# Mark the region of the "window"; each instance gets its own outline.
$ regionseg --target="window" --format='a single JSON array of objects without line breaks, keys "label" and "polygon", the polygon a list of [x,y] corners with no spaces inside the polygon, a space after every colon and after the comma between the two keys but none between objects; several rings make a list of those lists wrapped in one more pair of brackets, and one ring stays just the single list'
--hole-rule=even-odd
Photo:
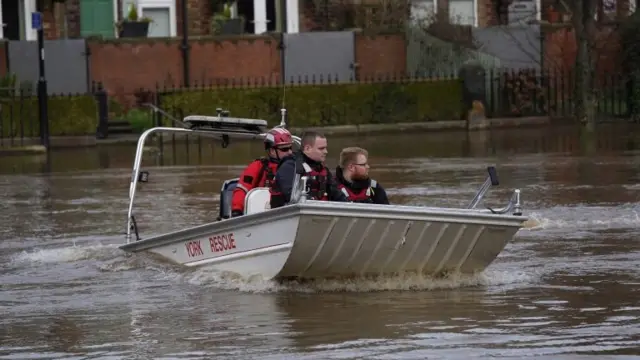
[{"label": "window", "polygon": [[177,26],[176,17],[175,0],[122,0],[122,16],[124,19],[127,15],[130,4],[137,4],[138,14],[139,17],[149,17],[154,21],[149,26],[148,37],[170,37],[177,36]]},{"label": "window", "polygon": [[149,24],[148,37],[171,37],[170,14],[170,9],[167,7],[144,7],[143,12],[144,16],[151,18],[152,22]]},{"label": "window", "polygon": [[411,8],[410,12],[411,16],[411,20],[416,23],[429,22],[433,21],[436,11],[436,0],[416,0],[411,3]]},{"label": "window", "polygon": [[475,22],[475,17],[474,0],[449,0],[449,18],[451,23],[453,24],[474,26]]}]

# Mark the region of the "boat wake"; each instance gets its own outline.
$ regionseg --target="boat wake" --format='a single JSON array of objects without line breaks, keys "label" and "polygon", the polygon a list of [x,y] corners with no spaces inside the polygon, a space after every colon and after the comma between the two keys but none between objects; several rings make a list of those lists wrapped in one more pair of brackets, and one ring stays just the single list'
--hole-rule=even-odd
[{"label": "boat wake", "polygon": [[525,224],[523,231],[537,231],[544,230],[546,233],[559,231],[564,233],[571,231],[625,229],[625,230],[638,228],[640,225],[640,208],[636,203],[613,206],[590,206],[586,205],[566,206],[559,206],[531,212],[528,220]]},{"label": "boat wake", "polygon": [[[556,207],[543,209],[532,212],[529,220],[516,238],[487,270],[477,275],[450,274],[442,277],[434,277],[412,274],[393,275],[373,278],[331,279],[308,282],[290,281],[277,282],[259,277],[246,278],[205,268],[187,269],[146,253],[130,254],[118,249],[119,238],[100,238],[100,243],[86,239],[69,243],[74,245],[61,246],[59,242],[52,246],[19,251],[12,254],[0,267],[3,273],[12,273],[12,278],[21,273],[26,276],[33,271],[58,265],[70,264],[77,268],[87,267],[87,271],[109,273],[143,271],[142,276],[154,281],[192,285],[226,291],[236,291],[254,293],[299,292],[306,293],[325,292],[422,291],[471,287],[503,288],[513,286],[523,286],[538,282],[544,273],[553,269],[549,264],[542,266],[535,261],[536,243],[528,240],[555,238],[554,234],[563,235],[557,240],[569,242],[579,236],[591,236],[600,231],[638,228],[640,221],[637,204],[626,204],[615,206],[582,206],[579,212],[574,207]],[[514,264],[521,264],[516,269]]]},{"label": "boat wake", "polygon": [[151,280],[166,281],[179,284],[186,284],[226,291],[236,291],[252,293],[273,293],[288,292],[307,293],[330,292],[418,291],[483,286],[495,286],[533,281],[535,276],[530,273],[488,268],[485,272],[474,275],[448,274],[441,277],[433,277],[411,273],[378,277],[316,280],[312,281],[274,281],[257,276],[244,278],[235,274],[222,272],[206,268],[186,269],[146,253],[129,254],[117,248],[117,245],[101,245],[75,245],[66,247],[37,249],[14,254],[7,265],[12,271],[27,268],[34,270],[41,267],[48,267],[57,264],[81,263],[101,272],[124,272],[145,270],[149,272],[143,275]]},{"label": "boat wake", "polygon": [[121,256],[123,252],[115,244],[111,245],[98,244],[96,245],[74,245],[66,247],[56,248],[39,248],[32,250],[25,250],[14,254],[10,257],[9,266],[15,268],[30,267],[47,264],[66,263],[87,260],[100,260],[105,261],[109,259]]},{"label": "boat wake", "polygon": [[278,282],[256,277],[247,279],[206,269],[199,269],[189,274],[179,274],[169,275],[172,279],[200,286],[207,286],[218,289],[254,293],[277,293],[284,292],[301,293],[342,292],[357,293],[391,291],[423,291],[488,286],[496,286],[530,282],[534,279],[533,275],[524,272],[504,271],[488,269],[481,273],[473,275],[465,275],[454,273],[439,277],[434,277],[412,273],[374,277],[335,279],[323,279],[304,281],[293,280]]}]

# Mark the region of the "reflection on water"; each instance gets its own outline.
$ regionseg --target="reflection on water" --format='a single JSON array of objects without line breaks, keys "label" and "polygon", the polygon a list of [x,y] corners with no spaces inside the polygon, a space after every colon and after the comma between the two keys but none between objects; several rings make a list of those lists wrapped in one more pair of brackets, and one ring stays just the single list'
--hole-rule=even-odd
[{"label": "reflection on water", "polygon": [[[40,156],[0,158],[0,288],[0,359],[46,358],[305,359],[519,358],[535,356],[551,359],[577,359],[590,354],[602,359],[640,355],[639,316],[640,262],[638,184],[640,156],[632,130],[604,128],[587,141],[571,128],[496,131],[480,136],[455,133],[329,138],[333,167],[340,147],[358,144],[370,149],[373,174],[388,190],[392,203],[453,206],[466,205],[483,179],[487,164],[497,164],[502,186],[488,194],[487,204],[503,204],[513,187],[520,187],[531,222],[483,274],[440,279],[410,276],[361,281],[275,284],[261,279],[242,279],[201,269],[184,269],[144,254],[126,255],[116,248],[124,238],[128,186],[134,146],[126,145],[52,152],[49,161]],[[151,171],[150,182],[140,186],[137,202],[141,232],[148,234],[209,222],[217,216],[217,194],[224,179],[235,177],[248,161],[260,155],[261,144],[238,143],[225,150],[203,140],[201,146],[191,145],[188,155],[183,145],[165,144],[163,157],[153,149],[145,154],[144,168]]]}]

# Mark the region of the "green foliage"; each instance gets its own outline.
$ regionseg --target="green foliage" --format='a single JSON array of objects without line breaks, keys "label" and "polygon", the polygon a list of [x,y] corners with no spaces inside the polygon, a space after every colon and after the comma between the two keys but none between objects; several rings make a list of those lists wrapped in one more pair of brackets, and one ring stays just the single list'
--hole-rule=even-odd
[{"label": "green foliage", "polygon": [[4,101],[8,98],[14,96],[16,90],[17,78],[15,74],[5,74],[0,80],[0,102]]},{"label": "green foliage", "polygon": [[135,108],[130,110],[126,113],[125,118],[129,123],[134,132],[141,133],[153,127],[153,117],[150,111],[142,109]]},{"label": "green foliage", "polygon": [[[49,97],[48,102],[49,129],[52,136],[61,135],[83,135],[95,133],[97,125],[97,105],[94,98],[88,94],[81,96],[55,96]],[[7,96],[0,97],[0,136],[5,137],[35,137],[39,136],[39,109],[37,97],[33,96],[26,96],[22,97],[18,94],[11,97]]]},{"label": "green foliage", "polygon": [[[287,86],[285,99],[290,125],[297,127],[367,124],[379,123],[420,122],[436,120],[456,120],[461,118],[463,112],[462,95],[462,87],[459,80],[438,80],[401,83],[381,83]],[[223,88],[195,91],[178,91],[166,94],[161,97],[161,107],[172,113],[184,115],[193,114],[215,114],[216,107],[231,110],[232,116],[242,117],[263,118],[273,125],[279,124],[283,92],[282,87],[262,87],[260,88]]]}]

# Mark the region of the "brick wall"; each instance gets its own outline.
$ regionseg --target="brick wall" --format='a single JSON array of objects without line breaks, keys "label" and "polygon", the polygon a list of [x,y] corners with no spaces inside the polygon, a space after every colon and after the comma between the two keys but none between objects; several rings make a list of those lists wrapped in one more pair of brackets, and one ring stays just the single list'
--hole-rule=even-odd
[{"label": "brick wall", "polygon": [[[62,3],[44,2],[43,13],[43,29],[45,39],[74,38],[80,37],[80,0],[67,0],[66,3]],[[66,17],[66,28],[63,22]]]},{"label": "brick wall", "polygon": [[[553,68],[567,70],[572,69],[575,65],[577,46],[573,29],[566,27],[560,28],[549,28],[545,29],[544,54],[545,66],[548,70]],[[620,47],[618,34],[614,26],[600,27],[597,32],[596,41],[595,52],[597,60],[596,65],[596,73],[600,74],[615,73],[619,68],[619,57]]]},{"label": "brick wall", "polygon": [[[97,41],[92,39],[89,43],[91,80],[103,82],[106,90],[112,95],[131,98],[138,89],[154,89],[158,86],[180,86],[183,82],[182,54],[180,48],[180,38],[170,40],[155,40],[151,39],[122,41],[118,40]],[[191,41],[190,76],[192,85],[213,83],[225,79],[264,79],[280,80],[281,59],[277,39],[269,36],[245,35],[199,39]],[[355,47],[358,77],[367,77],[379,74],[400,74],[406,71],[406,49],[403,35],[385,35],[369,36],[357,33]]]},{"label": "brick wall", "polygon": [[[183,82],[182,54],[180,47],[180,39],[170,40],[149,40],[134,41],[90,41],[88,45],[91,54],[90,58],[91,80],[101,81],[110,94],[124,94],[131,97],[137,89],[154,89],[158,86],[180,86]],[[206,83],[219,79],[278,76],[280,64],[277,42],[273,38],[262,36],[252,36],[239,39],[214,39],[191,41],[190,83]]]},{"label": "brick wall", "polygon": [[[66,3],[54,3],[45,1],[45,6],[43,9],[43,26],[46,39],[56,39],[65,37],[70,38],[76,38],[80,37],[80,0],[67,0]],[[187,0],[188,17],[189,23],[188,27],[190,35],[197,36],[208,35],[210,27],[210,19],[212,15],[211,7],[208,0]],[[177,33],[178,37],[182,35],[182,0],[176,0]],[[117,0],[118,16],[122,13],[122,2]],[[62,25],[62,21],[66,16],[66,35]]]},{"label": "brick wall", "polygon": [[248,35],[241,37],[220,37],[221,41],[209,39],[192,43],[191,54],[191,75],[192,81],[203,83],[211,82],[219,79],[262,78],[280,80],[280,51],[278,47],[279,40],[269,36]]},{"label": "brick wall", "polygon": [[404,35],[379,35],[371,36],[360,34],[356,34],[355,57],[358,65],[357,70],[357,75],[359,79],[375,76],[379,74],[383,75],[394,74],[400,75],[406,71],[406,48]]},{"label": "brick wall", "polygon": [[0,41],[0,77],[5,76],[8,72],[8,65],[7,61],[8,53],[8,42],[6,41]]},{"label": "brick wall", "polygon": [[183,33],[182,29],[183,25],[182,6],[182,1],[187,1],[188,30],[190,36],[201,36],[210,34],[210,19],[213,14],[210,4],[210,0],[176,0],[177,35],[181,37]]},{"label": "brick wall", "polygon": [[[314,31],[338,31],[351,28],[359,28],[376,31],[384,31],[401,26],[407,19],[411,0],[329,0],[322,2],[307,0],[299,0],[299,28],[301,32]],[[447,4],[449,0],[437,0]]]}]

